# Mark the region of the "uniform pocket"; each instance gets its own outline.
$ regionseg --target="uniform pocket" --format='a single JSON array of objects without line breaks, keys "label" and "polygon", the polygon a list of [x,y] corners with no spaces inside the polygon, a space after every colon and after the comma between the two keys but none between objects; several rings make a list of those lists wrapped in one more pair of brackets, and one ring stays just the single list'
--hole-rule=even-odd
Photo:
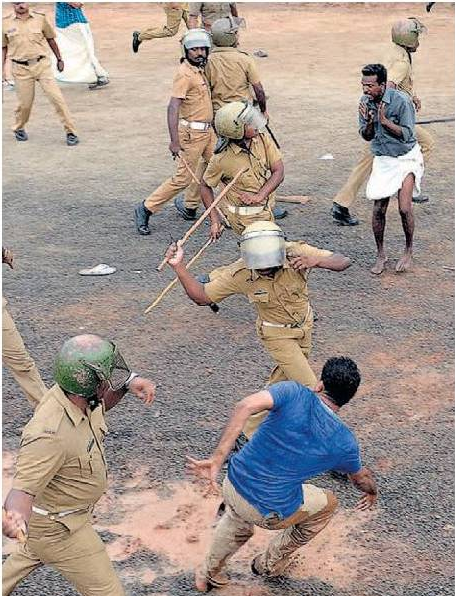
[{"label": "uniform pocket", "polygon": [[81,478],[88,478],[92,476],[93,472],[93,464],[91,455],[88,454],[78,458],[79,467],[80,471]]},{"label": "uniform pocket", "polygon": [[269,292],[260,290],[255,292],[247,294],[248,299],[250,303],[257,304],[264,304],[269,302],[270,300]]}]

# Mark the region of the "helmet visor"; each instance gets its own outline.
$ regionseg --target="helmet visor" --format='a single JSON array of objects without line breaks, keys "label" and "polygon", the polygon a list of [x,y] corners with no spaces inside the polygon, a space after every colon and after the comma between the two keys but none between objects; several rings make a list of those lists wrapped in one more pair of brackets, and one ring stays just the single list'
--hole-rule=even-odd
[{"label": "helmet visor", "polygon": [[99,365],[87,362],[83,363],[95,372],[100,382],[104,381],[108,383],[109,387],[112,391],[117,391],[123,387],[131,374],[131,370],[117,346],[112,342],[111,342],[114,352],[114,356],[111,370],[109,375],[107,375],[105,370]]},{"label": "helmet visor", "polygon": [[261,133],[265,132],[266,128],[267,120],[265,116],[256,108],[250,104],[246,104],[244,110],[239,114],[239,118],[242,123],[246,125],[250,126],[256,130]]}]

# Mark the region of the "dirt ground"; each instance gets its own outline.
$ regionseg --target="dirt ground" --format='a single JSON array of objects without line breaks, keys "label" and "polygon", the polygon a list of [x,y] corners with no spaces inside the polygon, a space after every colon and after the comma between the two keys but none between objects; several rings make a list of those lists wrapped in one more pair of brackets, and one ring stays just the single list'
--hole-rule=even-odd
[{"label": "dirt ground", "polygon": [[[218,315],[190,303],[179,288],[147,317],[143,310],[172,277],[170,269],[160,274],[154,270],[172,236],[180,237],[188,227],[170,204],[151,221],[152,236],[139,238],[133,226],[133,207],[173,171],[169,154],[165,110],[179,54],[177,38],[144,43],[136,56],[131,53],[131,31],[163,18],[162,9],[155,4],[86,4],[101,62],[109,69],[112,85],[94,93],[81,86],[66,86],[63,91],[76,121],[81,142],[77,148],[67,148],[59,122],[39,89],[29,126],[29,143],[16,143],[10,130],[15,101],[14,92],[3,93],[3,243],[16,252],[16,271],[4,270],[4,291],[17,324],[47,383],[51,384],[52,358],[64,339],[85,330],[107,336],[119,343],[134,368],[157,380],[157,401],[148,409],[129,395],[108,417],[107,451],[110,469],[110,489],[97,508],[95,520],[129,595],[179,596],[192,593],[192,569],[203,558],[218,500],[201,498],[200,491],[185,474],[184,455],[206,456],[211,452],[236,400],[263,386],[272,364],[256,337],[251,306],[241,298],[225,301]],[[337,492],[341,506],[331,525],[298,555],[288,577],[268,583],[251,575],[248,562],[266,543],[268,533],[260,531],[230,564],[232,584],[219,594],[238,596],[438,596],[454,594],[453,448],[453,336],[451,322],[453,291],[454,123],[428,126],[438,142],[423,185],[431,202],[415,207],[416,227],[414,271],[399,276],[392,270],[404,242],[395,204],[391,205],[386,236],[391,268],[378,278],[368,273],[375,254],[370,224],[371,206],[361,195],[354,208],[362,223],[356,228],[335,227],[329,212],[332,200],[361,152],[356,121],[360,66],[379,61],[388,47],[391,22],[410,15],[420,17],[430,29],[414,59],[416,89],[422,100],[421,118],[452,116],[454,101],[454,6],[438,2],[428,16],[424,4],[239,4],[249,26],[241,36],[244,50],[266,49],[269,57],[258,61],[269,100],[270,122],[281,143],[287,172],[280,194],[311,196],[306,206],[291,205],[283,225],[288,237],[334,249],[353,258],[353,266],[344,273],[312,272],[309,289],[318,314],[311,362],[317,373],[328,356],[345,353],[357,361],[364,378],[358,395],[342,414],[360,439],[365,464],[375,470],[381,492],[379,508],[363,515],[352,511],[359,495],[351,486],[325,475],[314,482]],[[9,487],[22,428],[32,413],[9,373],[5,371],[3,389],[4,493]],[[17,595],[75,594],[57,572],[41,568],[19,586]],[[230,232],[194,267],[197,274],[236,259],[238,244]],[[104,262],[118,267],[115,275],[103,278],[79,277],[78,269]],[[205,241],[208,230],[204,225],[187,246],[190,255]],[[334,160],[319,159],[329,152]]]}]

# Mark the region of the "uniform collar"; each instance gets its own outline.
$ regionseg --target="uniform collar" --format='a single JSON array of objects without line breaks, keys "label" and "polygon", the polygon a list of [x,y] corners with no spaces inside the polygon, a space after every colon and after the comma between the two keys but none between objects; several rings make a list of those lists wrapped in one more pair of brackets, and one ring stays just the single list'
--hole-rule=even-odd
[{"label": "uniform collar", "polygon": [[197,73],[204,73],[204,68],[200,68],[189,63],[187,59],[186,58],[183,62],[186,68],[192,72]]},{"label": "uniform collar", "polygon": [[34,18],[34,16],[29,10],[29,13],[27,19],[23,19],[18,17],[14,12],[12,13],[13,19],[18,19],[16,20],[24,21],[31,17],[32,18]]},{"label": "uniform collar", "polygon": [[50,391],[55,400],[61,405],[72,422],[76,428],[80,423],[87,416],[81,410],[81,409],[71,402],[60,387],[57,384],[52,387]]},{"label": "uniform collar", "polygon": [[276,272],[274,278],[270,277],[264,276],[259,275],[256,270],[251,270],[251,277],[252,281],[256,281],[259,279],[263,279],[274,280],[278,277],[277,276],[281,274],[283,270],[286,270],[291,268],[289,261],[286,259],[284,264],[280,270]]},{"label": "uniform collar", "polygon": [[[230,144],[231,150],[232,148],[233,153],[237,155],[242,152],[247,152],[244,148],[240,147],[237,143],[231,142]],[[251,147],[258,143],[258,137],[254,137],[251,144],[250,149],[251,151]]]}]

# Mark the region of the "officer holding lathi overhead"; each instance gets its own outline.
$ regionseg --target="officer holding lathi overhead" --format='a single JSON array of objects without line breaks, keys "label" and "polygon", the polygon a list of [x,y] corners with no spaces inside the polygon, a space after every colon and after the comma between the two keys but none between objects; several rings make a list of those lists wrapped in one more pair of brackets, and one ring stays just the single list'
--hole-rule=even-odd
[{"label": "officer holding lathi overhead", "polygon": [[104,414],[119,402],[129,390],[147,404],[153,402],[155,389],[153,383],[131,371],[114,343],[94,335],[80,335],[67,340],[63,345],[55,361],[54,377],[57,384],[48,391],[23,431],[12,488],[4,502],[3,533],[12,539],[26,534],[26,539],[6,560],[3,566],[3,596],[10,594],[18,583],[42,564],[49,564],[61,573],[84,596],[123,596],[124,592],[108,557],[104,544],[90,523],[92,509],[106,489],[107,473],[104,449],[104,438],[107,431]]},{"label": "officer holding lathi overhead", "polygon": [[24,128],[29,119],[35,93],[35,83],[38,82],[59,116],[66,132],[66,144],[72,146],[79,142],[71,115],[60,90],[54,78],[49,57],[49,46],[57,58],[57,69],[63,72],[64,66],[58,46],[55,40],[55,32],[43,13],[35,11],[29,11],[29,3],[13,3],[14,13],[4,17],[2,24],[2,42],[3,66],[8,56],[12,61],[12,72],[19,102],[16,111],[16,120],[13,130],[18,141],[28,141],[28,136]]}]

